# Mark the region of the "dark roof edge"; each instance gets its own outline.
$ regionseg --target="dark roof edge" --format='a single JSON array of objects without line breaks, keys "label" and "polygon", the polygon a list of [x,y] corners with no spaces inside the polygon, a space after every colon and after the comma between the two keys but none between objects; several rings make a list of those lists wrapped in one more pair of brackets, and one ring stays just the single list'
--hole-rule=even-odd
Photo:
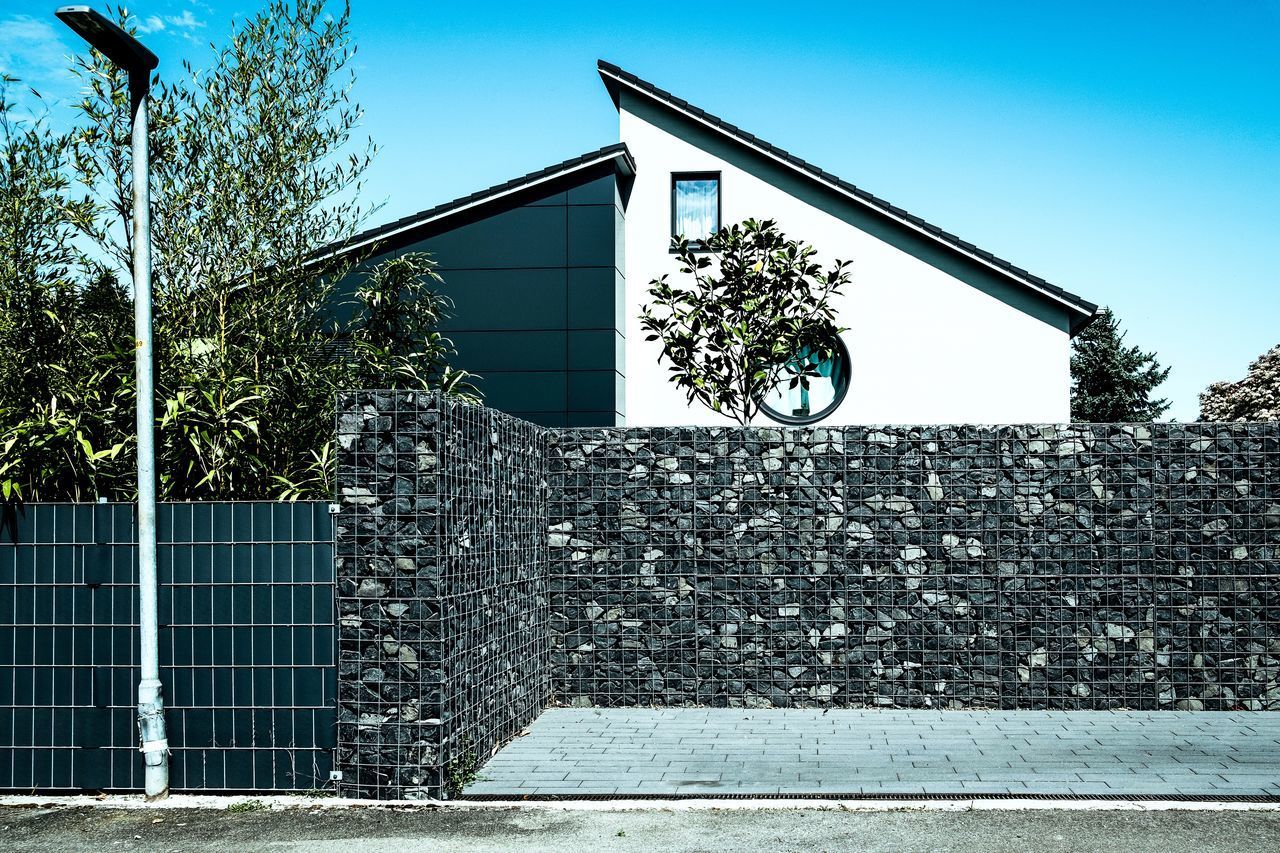
[{"label": "dark roof edge", "polygon": [[773,145],[604,60],[598,60],[598,70],[616,107],[619,103],[619,86],[624,85],[663,104],[804,175],[838,191],[855,201],[897,221],[1002,274],[1019,284],[1064,305],[1071,311],[1070,333],[1073,337],[1095,318],[1098,305],[1067,291],[937,227],[916,216]]},{"label": "dark roof edge", "polygon": [[310,263],[333,258],[381,242],[430,223],[438,224],[448,218],[520,191],[534,187],[613,160],[617,170],[628,176],[635,174],[635,162],[624,143],[614,143],[598,149],[476,192],[364,231],[346,239],[321,248],[310,259]]}]

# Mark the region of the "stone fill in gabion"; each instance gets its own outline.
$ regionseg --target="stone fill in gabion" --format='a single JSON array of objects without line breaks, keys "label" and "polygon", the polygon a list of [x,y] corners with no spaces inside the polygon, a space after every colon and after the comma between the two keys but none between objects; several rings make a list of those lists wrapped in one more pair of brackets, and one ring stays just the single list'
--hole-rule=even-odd
[{"label": "stone fill in gabion", "polygon": [[591,429],[555,431],[550,437],[551,662],[555,700],[573,705],[1065,709],[1280,709],[1280,431],[1274,423],[978,427]]},{"label": "stone fill in gabion", "polygon": [[590,429],[547,430],[490,410],[412,392],[351,392],[339,399],[336,545],[339,631],[339,722],[337,760],[343,794],[379,798],[442,797],[472,777],[477,766],[549,704],[620,706],[865,707],[906,708],[1280,710],[1280,424]]},{"label": "stone fill in gabion", "polygon": [[341,510],[336,525],[339,638],[339,723],[336,767],[344,774],[338,789],[343,795],[381,799],[441,797],[460,786],[493,751],[531,721],[548,703],[547,516],[546,442],[544,429],[497,412],[413,392],[351,392],[338,397],[338,497]]}]

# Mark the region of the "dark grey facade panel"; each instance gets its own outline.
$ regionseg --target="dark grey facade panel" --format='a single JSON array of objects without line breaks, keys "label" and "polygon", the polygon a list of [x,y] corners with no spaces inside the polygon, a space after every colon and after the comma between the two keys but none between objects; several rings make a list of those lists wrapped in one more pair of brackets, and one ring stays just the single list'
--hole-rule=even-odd
[{"label": "dark grey facade panel", "polygon": [[418,234],[409,242],[385,247],[382,255],[369,259],[365,265],[392,254],[422,250],[434,256],[444,283],[438,288],[453,301],[451,315],[441,326],[458,349],[452,365],[477,375],[474,383],[490,407],[525,417],[542,426],[611,425],[621,422],[623,385],[624,283],[622,271],[623,193],[612,163],[513,197],[508,205],[448,219],[447,230]]},{"label": "dark grey facade panel", "polygon": [[457,349],[457,362],[482,376],[493,370],[501,371],[510,367],[510,354],[513,349],[521,353],[522,366],[528,371],[563,371],[566,361],[566,350],[572,337],[581,334],[601,334],[597,332],[568,332],[562,329],[523,331],[472,331],[450,332],[449,336]]},{"label": "dark grey facade panel", "polygon": [[566,203],[570,205],[610,205],[618,203],[618,183],[613,175],[604,175],[571,188],[567,192]]},{"label": "dark grey facade panel", "polygon": [[572,411],[562,416],[558,413],[513,413],[513,416],[551,428],[602,427],[610,427],[615,424],[619,415],[624,413],[612,411]]},{"label": "dark grey facade panel", "polygon": [[623,402],[616,395],[619,385],[617,381],[619,375],[613,370],[573,370],[568,373],[568,385],[567,390],[569,410],[587,410],[602,400],[608,400],[616,413],[622,408]]},{"label": "dark grey facade panel", "polygon": [[568,411],[568,372],[562,369],[554,371],[488,371],[475,382],[486,400],[501,400],[514,411],[557,414]]},{"label": "dark grey facade panel", "polygon": [[562,267],[566,265],[566,208],[562,206],[525,206],[501,212],[408,246],[406,250],[425,250],[432,253],[442,270],[480,268],[485,269]]},{"label": "dark grey facade panel", "polygon": [[568,265],[578,267],[602,267],[613,266],[616,261],[615,242],[617,221],[621,216],[613,205],[568,206]]},{"label": "dark grey facade panel", "polygon": [[[549,428],[564,428],[568,422],[568,416],[563,413],[548,413],[532,412],[530,413],[510,413],[515,417]],[[609,423],[612,423],[613,413],[606,413],[610,419]]]},{"label": "dark grey facade panel", "polygon": [[[601,174],[616,174],[626,181],[626,189],[635,173],[635,165],[624,143],[613,143],[596,150],[506,182],[363,231],[349,238],[333,243],[317,252],[314,257],[318,260],[347,255],[389,251],[423,237],[457,228],[466,222],[492,215],[493,211],[510,209],[523,205],[557,204],[553,196]],[[619,198],[625,197],[625,192],[619,192]]]},{"label": "dark grey facade panel", "polygon": [[575,411],[568,414],[565,426],[569,428],[584,427],[608,427],[615,423],[617,415],[625,413],[607,412]]},{"label": "dark grey facade panel", "polygon": [[622,335],[624,327],[624,294],[622,290],[622,276],[614,267],[571,268],[568,272],[568,327],[577,330],[614,330]]},{"label": "dark grey facade panel", "polygon": [[[439,289],[453,301],[451,315],[442,326],[445,331],[564,330],[567,326],[567,274],[563,267],[532,269],[457,269],[440,271],[445,283]],[[513,350],[507,363],[514,366],[519,364],[518,352]],[[458,363],[459,368],[472,369],[466,363]]]},{"label": "dark grey facade panel", "polygon": [[549,206],[563,206],[568,204],[568,194],[567,190],[562,190],[524,202],[526,206],[534,207]]},{"label": "dark grey facade panel", "polygon": [[615,366],[621,363],[622,336],[613,330],[573,330],[568,333],[568,366],[570,370],[599,370],[606,367],[621,371]]}]

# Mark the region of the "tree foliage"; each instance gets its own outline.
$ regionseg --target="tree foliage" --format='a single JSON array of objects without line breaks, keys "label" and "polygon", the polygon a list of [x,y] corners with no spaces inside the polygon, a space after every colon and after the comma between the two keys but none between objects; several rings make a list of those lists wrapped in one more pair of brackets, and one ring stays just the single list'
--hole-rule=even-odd
[{"label": "tree foliage", "polygon": [[[682,275],[693,277],[685,286],[671,284],[666,275],[649,282],[650,303],[642,306],[641,325],[649,341],[662,341],[660,359],[669,362],[670,380],[695,401],[744,425],[755,417],[766,394],[783,381],[805,387],[817,374],[817,363],[831,356],[839,330],[831,301],[849,281],[849,262],[837,261],[825,271],[814,260],[814,248],[786,238],[773,221],[749,220],[722,229],[697,247],[683,239],[672,240]],[[796,359],[799,353],[808,353],[814,358]]]},{"label": "tree foliage", "polygon": [[[440,281],[428,256],[410,254],[374,266],[324,249],[352,236],[370,213],[359,204],[362,177],[375,148],[356,137],[361,111],[351,98],[353,48],[346,5],[331,16],[322,0],[272,0],[259,12],[234,24],[229,39],[203,72],[185,65],[179,78],[153,81],[151,112],[154,328],[158,480],[161,499],[254,499],[329,494],[334,392],[355,386],[441,388],[450,393],[471,394],[466,375],[448,367],[451,344],[434,330],[450,305],[434,288]],[[131,298],[114,282],[130,280],[132,198],[127,79],[103,56],[92,52],[74,61],[87,89],[73,133],[58,136],[43,126],[11,127],[3,153],[34,162],[2,187],[6,211],[24,194],[35,196],[38,222],[14,222],[14,243],[22,246],[23,269],[5,273],[3,298],[12,301],[38,289],[42,300],[5,327],[49,353],[25,353],[19,363],[43,364],[62,384],[34,380],[22,399],[0,404],[0,485],[23,499],[126,497],[134,493]],[[92,302],[109,304],[94,329],[82,310]],[[95,358],[101,374],[84,372]]]},{"label": "tree foliage", "polygon": [[1073,421],[1103,423],[1154,421],[1170,407],[1166,398],[1152,399],[1151,394],[1168,376],[1170,369],[1161,366],[1154,352],[1145,352],[1136,346],[1125,346],[1126,333],[1120,331],[1119,322],[1111,310],[1104,306],[1095,320],[1074,339],[1070,366],[1072,379],[1071,412]]},{"label": "tree foliage", "polygon": [[1222,381],[1211,384],[1200,396],[1201,410],[1201,419],[1207,421],[1265,421],[1280,420],[1280,344],[1251,363],[1244,378],[1235,382]]},{"label": "tree foliage", "polygon": [[85,217],[91,203],[71,200],[69,136],[52,132],[44,115],[18,119],[8,94],[16,80],[0,79],[0,234],[6,250],[0,254],[0,498],[11,500],[29,493],[81,500],[109,490],[119,467],[133,465],[132,443],[124,438],[133,418],[133,376],[123,368],[132,362],[131,306],[123,289],[101,265],[89,262],[75,246],[75,222]]}]

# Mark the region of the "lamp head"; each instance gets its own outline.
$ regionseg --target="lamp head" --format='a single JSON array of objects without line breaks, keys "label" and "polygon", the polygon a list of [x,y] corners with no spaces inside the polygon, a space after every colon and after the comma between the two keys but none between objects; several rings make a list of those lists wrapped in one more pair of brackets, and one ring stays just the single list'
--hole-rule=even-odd
[{"label": "lamp head", "polygon": [[91,7],[83,5],[70,5],[58,8],[54,14],[92,46],[121,68],[131,73],[147,73],[158,66],[159,61],[156,55],[135,38],[115,23]]}]

